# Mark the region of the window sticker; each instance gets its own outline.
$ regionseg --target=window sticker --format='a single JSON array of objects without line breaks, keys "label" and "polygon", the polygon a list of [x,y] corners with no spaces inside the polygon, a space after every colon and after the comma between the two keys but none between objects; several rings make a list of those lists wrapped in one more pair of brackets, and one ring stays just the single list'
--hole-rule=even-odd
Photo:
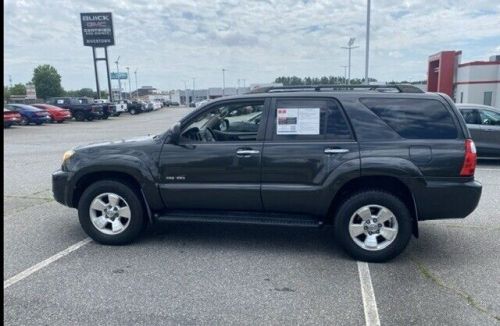
[{"label": "window sticker", "polygon": [[319,135],[320,127],[320,108],[277,108],[277,127],[276,129],[277,135]]}]

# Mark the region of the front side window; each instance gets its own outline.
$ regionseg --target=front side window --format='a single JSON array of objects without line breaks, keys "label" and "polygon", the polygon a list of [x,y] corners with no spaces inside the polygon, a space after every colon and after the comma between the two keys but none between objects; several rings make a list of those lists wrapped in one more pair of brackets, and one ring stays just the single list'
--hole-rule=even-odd
[{"label": "front side window", "polygon": [[481,119],[481,124],[486,125],[500,125],[500,114],[496,112],[488,110],[479,110],[479,114]]},{"label": "front side window", "polygon": [[352,136],[345,118],[338,103],[334,100],[314,99],[278,99],[276,105],[273,132],[273,139],[280,140],[322,140],[326,139],[341,140],[351,140]]},{"label": "front side window", "polygon": [[465,120],[466,124],[480,124],[480,121],[479,116],[476,109],[461,109],[460,111]]},{"label": "front side window", "polygon": [[222,104],[214,107],[200,114],[183,129],[182,138],[187,141],[202,142],[239,141],[256,141],[258,132],[262,122],[262,117],[264,101],[248,101],[246,102],[235,102]]},{"label": "front side window", "polygon": [[455,139],[457,136],[457,130],[450,113],[442,103],[436,100],[427,99],[389,98],[365,98],[360,100],[364,105],[374,113],[402,137],[408,139]]}]

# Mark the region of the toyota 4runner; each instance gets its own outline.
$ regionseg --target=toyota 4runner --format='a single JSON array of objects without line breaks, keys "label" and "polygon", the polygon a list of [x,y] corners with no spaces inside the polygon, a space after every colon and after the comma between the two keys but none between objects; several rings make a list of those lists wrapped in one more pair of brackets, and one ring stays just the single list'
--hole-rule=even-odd
[{"label": "toyota 4runner", "polygon": [[425,93],[408,85],[378,86],[344,86],[280,87],[259,89],[252,94],[223,98],[209,102],[189,114],[165,133],[154,136],[78,147],[65,153],[61,169],[52,175],[54,197],[60,203],[77,209],[81,226],[92,239],[103,244],[126,244],[137,238],[146,225],[153,225],[159,221],[222,222],[314,227],[326,225],[334,226],[334,235],[346,252],[356,259],[367,261],[387,261],[402,252],[413,235],[418,236],[418,221],[434,219],[464,218],[476,208],[481,194],[481,184],[474,180],[477,154],[464,120],[449,97],[443,94]]}]

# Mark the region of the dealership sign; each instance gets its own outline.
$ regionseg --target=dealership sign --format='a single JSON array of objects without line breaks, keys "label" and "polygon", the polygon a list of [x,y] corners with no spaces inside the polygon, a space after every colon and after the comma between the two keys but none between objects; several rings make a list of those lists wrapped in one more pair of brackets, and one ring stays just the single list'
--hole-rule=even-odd
[{"label": "dealership sign", "polygon": [[100,47],[105,47],[110,46],[115,44],[114,37],[112,18],[112,13],[81,13],[81,24],[82,28],[83,40],[85,46]]},{"label": "dealership sign", "polygon": [[115,80],[118,79],[126,79],[128,78],[128,74],[125,72],[111,72],[110,75],[111,75],[111,79]]}]

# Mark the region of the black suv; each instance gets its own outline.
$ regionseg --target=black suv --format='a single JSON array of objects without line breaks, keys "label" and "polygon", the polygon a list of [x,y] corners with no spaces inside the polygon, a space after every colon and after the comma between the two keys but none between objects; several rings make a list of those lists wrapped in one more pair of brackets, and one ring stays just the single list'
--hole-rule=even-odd
[{"label": "black suv", "polygon": [[221,222],[304,226],[331,225],[340,244],[353,258],[368,261],[387,261],[402,252],[412,235],[418,236],[418,221],[433,219],[464,218],[476,208],[481,194],[481,184],[474,180],[476,161],[475,148],[463,119],[448,95],[425,93],[409,85],[380,86],[325,86],[290,88],[266,88],[241,96],[221,98],[196,109],[165,133],[154,136],[79,147],[65,153],[61,169],[52,175],[54,197],[60,203],[78,209],[80,223],[87,234],[95,241],[106,244],[124,244],[136,239],[145,226],[160,221]]},{"label": "black suv", "polygon": [[84,100],[80,98],[66,97],[55,97],[47,99],[46,103],[70,110],[71,113],[75,120],[80,121],[88,120],[89,121],[102,118],[104,114],[102,105],[92,103],[92,101]]}]

